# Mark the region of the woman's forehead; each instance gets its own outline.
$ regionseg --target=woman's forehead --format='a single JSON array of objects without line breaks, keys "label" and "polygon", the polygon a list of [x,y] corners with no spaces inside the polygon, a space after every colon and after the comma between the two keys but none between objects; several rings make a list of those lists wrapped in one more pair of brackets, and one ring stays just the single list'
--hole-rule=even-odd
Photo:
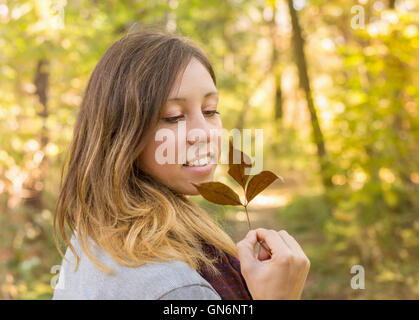
[{"label": "woman's forehead", "polygon": [[183,72],[181,72],[175,81],[171,91],[169,95],[168,101],[175,99],[186,99],[192,94],[199,94],[205,96],[211,93],[217,93],[217,90],[215,86],[212,78],[210,74],[204,65],[200,61],[193,57],[186,67]]}]

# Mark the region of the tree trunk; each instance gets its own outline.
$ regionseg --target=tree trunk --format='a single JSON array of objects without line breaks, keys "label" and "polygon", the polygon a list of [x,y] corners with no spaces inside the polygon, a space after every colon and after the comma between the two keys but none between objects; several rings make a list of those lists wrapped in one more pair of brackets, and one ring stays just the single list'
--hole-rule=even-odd
[{"label": "tree trunk", "polygon": [[272,54],[271,63],[271,67],[274,79],[274,89],[275,93],[274,100],[274,116],[275,120],[282,119],[283,115],[283,105],[281,83],[281,74],[280,69],[278,64],[279,62],[279,56],[277,40],[277,28],[275,20],[276,20],[276,6],[274,3],[273,8],[273,14],[272,19],[270,23],[271,34]]},{"label": "tree trunk", "polygon": [[298,70],[300,87],[304,90],[308,109],[310,114],[313,136],[313,138],[317,148],[317,154],[319,159],[322,179],[324,186],[327,187],[331,186],[331,180],[327,170],[326,149],[323,134],[321,130],[313,100],[311,92],[310,82],[308,77],[307,64],[304,49],[304,41],[302,35],[302,31],[299,22],[297,13],[293,5],[293,0],[288,0],[288,5],[292,23],[295,57]]},{"label": "tree trunk", "polygon": [[28,180],[25,186],[27,192],[27,196],[25,200],[25,205],[38,209],[42,209],[43,207],[42,196],[43,180],[46,169],[46,161],[45,150],[48,143],[48,135],[46,123],[48,116],[48,97],[49,75],[48,67],[49,65],[49,61],[41,58],[38,62],[34,80],[34,84],[36,88],[36,94],[42,106],[42,110],[38,114],[43,120],[43,124],[40,135],[40,150],[45,154],[38,166],[40,170],[39,173],[31,177]]},{"label": "tree trunk", "polygon": [[396,0],[389,0],[389,8],[391,9],[395,9],[395,4]]}]

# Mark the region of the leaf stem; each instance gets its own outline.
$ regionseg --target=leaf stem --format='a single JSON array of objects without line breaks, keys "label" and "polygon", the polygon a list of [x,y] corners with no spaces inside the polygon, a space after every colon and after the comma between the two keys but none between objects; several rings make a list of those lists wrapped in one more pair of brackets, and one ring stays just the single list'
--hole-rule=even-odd
[{"label": "leaf stem", "polygon": [[[247,208],[248,203],[245,204],[247,205],[243,205],[245,209],[246,215],[247,218],[249,231],[251,230],[251,228],[249,216]],[[271,257],[272,255],[269,248],[268,248],[264,245],[263,241],[258,241],[258,242],[265,250],[269,255]]]},{"label": "leaf stem", "polygon": [[248,203],[245,204],[247,205],[244,205],[245,210],[248,223],[248,226],[250,232],[251,228],[249,216],[247,209],[247,207]]}]

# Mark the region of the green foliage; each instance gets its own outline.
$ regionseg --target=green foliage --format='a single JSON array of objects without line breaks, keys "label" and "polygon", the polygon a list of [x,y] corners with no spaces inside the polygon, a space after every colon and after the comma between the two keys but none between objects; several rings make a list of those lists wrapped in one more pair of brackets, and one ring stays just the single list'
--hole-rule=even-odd
[{"label": "green foliage", "polygon": [[[219,108],[224,126],[229,129],[239,126],[264,129],[264,166],[284,177],[286,182],[275,190],[275,195],[291,201],[285,206],[275,207],[275,219],[301,243],[312,263],[304,298],[417,298],[419,294],[418,272],[419,232],[419,143],[419,24],[416,7],[400,3],[396,10],[377,9],[370,0],[365,6],[365,28],[351,29],[352,9],[358,0],[308,1],[298,11],[303,34],[313,98],[326,146],[327,171],[320,171],[315,147],[310,137],[311,128],[304,95],[299,88],[286,1],[241,0],[179,1],[94,1],[85,0],[67,1],[62,29],[53,18],[58,15],[49,5],[59,1],[2,0],[0,7],[0,299],[50,299],[52,292],[50,283],[54,275],[50,269],[62,261],[53,243],[52,219],[65,153],[72,136],[74,122],[89,76],[101,55],[110,45],[128,31],[151,26],[179,32],[193,39],[206,51],[214,65],[221,99]],[[235,217],[237,212],[197,200],[211,214],[237,239],[241,237],[232,221],[223,218]],[[47,61],[48,82],[46,107],[37,97],[37,67],[41,61]],[[282,119],[273,119],[274,71],[281,76],[283,111]],[[350,289],[350,268],[357,263],[366,268],[366,290]],[[271,7],[276,3],[277,27],[269,20]],[[331,177],[332,186],[324,188],[320,173]],[[273,66],[272,44],[277,41],[278,58]],[[226,172],[221,171],[217,180],[228,183]],[[270,228],[267,219],[261,226]]]}]

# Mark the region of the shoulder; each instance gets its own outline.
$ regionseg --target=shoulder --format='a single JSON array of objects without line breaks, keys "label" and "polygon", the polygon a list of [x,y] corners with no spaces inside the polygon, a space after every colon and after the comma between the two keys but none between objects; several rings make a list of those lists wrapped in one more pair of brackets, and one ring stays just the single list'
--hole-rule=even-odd
[{"label": "shoulder", "polygon": [[108,274],[102,271],[75,246],[77,254],[80,258],[79,268],[75,271],[74,256],[68,248],[65,256],[71,263],[64,259],[61,266],[59,280],[55,289],[53,299],[135,299],[144,300],[167,299],[221,299],[211,285],[195,270],[184,261],[176,260],[166,262],[150,263],[137,267],[129,267],[118,264],[112,257],[102,250],[95,250],[95,256],[106,266],[114,270],[114,274]]}]

